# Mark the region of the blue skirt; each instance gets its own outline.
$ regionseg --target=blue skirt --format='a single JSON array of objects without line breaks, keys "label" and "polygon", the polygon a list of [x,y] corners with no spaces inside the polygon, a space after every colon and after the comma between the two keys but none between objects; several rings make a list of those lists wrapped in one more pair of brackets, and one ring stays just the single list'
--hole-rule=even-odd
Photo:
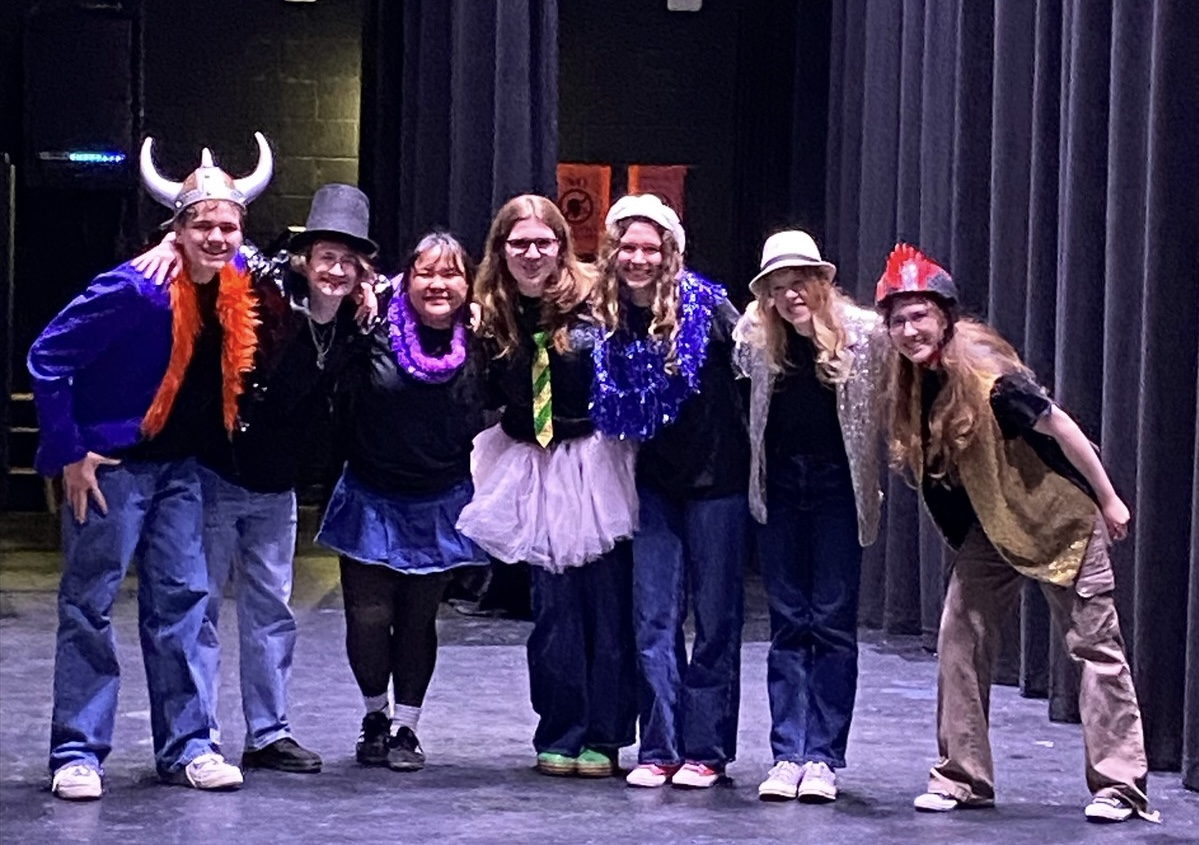
[{"label": "blue skirt", "polygon": [[487,564],[487,556],[476,544],[457,530],[455,525],[462,510],[473,496],[473,486],[469,479],[441,494],[424,497],[412,497],[382,493],[364,485],[346,468],[333,492],[316,539],[318,543],[360,562],[382,564],[402,573],[421,574],[441,572],[461,566]]}]

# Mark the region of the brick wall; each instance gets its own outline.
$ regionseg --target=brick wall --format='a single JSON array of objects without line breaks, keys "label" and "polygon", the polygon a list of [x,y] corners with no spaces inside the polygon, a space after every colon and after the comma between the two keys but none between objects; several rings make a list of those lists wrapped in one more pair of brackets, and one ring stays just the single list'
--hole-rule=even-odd
[{"label": "brick wall", "polygon": [[[200,146],[211,146],[223,168],[238,177],[252,169],[256,150],[251,133],[262,130],[276,151],[276,176],[266,193],[253,204],[247,223],[248,236],[266,246],[289,225],[303,225],[314,189],[329,181],[357,183],[362,26],[365,0],[324,0],[314,3],[287,3],[282,0],[206,0],[202,2],[145,2],[144,128],[156,138],[159,166],[177,180],[197,164]],[[163,219],[163,210],[143,205],[143,229]]]}]

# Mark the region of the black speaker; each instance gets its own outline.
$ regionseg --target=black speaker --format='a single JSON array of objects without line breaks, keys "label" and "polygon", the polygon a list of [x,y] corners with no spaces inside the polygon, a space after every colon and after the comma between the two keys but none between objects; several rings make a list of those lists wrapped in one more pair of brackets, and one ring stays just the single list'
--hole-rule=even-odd
[{"label": "black speaker", "polygon": [[23,49],[24,63],[24,168],[18,168],[26,185],[38,187],[64,187],[107,190],[131,187],[136,169],[136,124],[135,69],[139,66],[136,53],[136,16],[119,3],[106,5],[91,3],[31,11],[26,21]]}]

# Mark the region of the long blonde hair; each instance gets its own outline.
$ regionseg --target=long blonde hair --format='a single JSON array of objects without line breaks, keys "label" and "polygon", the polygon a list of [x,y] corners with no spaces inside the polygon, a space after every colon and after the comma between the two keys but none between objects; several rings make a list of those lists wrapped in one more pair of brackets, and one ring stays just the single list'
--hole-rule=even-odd
[{"label": "long blonde hair", "polygon": [[891,346],[887,398],[890,419],[889,448],[891,465],[900,471],[909,470],[918,478],[921,472],[933,477],[955,480],[959,458],[972,439],[981,417],[990,412],[990,388],[997,377],[1015,372],[1028,372],[1015,349],[990,326],[962,317],[951,324],[942,310],[950,336],[940,351],[939,367],[945,376],[945,383],[933,404],[929,418],[929,444],[925,453],[922,433],[923,391],[923,370]]},{"label": "long blonde hair", "polygon": [[679,317],[679,276],[683,268],[683,259],[672,233],[655,222],[638,216],[615,221],[607,227],[597,261],[604,301],[620,303],[620,283],[617,274],[617,260],[621,239],[633,222],[646,221],[655,227],[662,239],[662,258],[654,284],[654,294],[650,309],[651,317],[648,335],[664,344],[667,351],[665,366],[667,373],[677,372],[677,354],[676,341],[681,325]]},{"label": "long blonde hair", "polygon": [[515,310],[519,287],[506,266],[506,240],[518,221],[530,218],[536,219],[550,228],[559,242],[556,271],[541,297],[541,324],[552,333],[554,346],[560,353],[569,350],[569,325],[579,318],[611,330],[616,325],[617,304],[605,298],[594,267],[581,261],[576,255],[570,230],[560,210],[552,201],[539,195],[527,194],[515,197],[504,204],[495,215],[487,237],[485,254],[474,283],[473,297],[480,307],[480,333],[498,341],[500,357],[507,356],[520,345],[520,333]]},{"label": "long blonde hair", "polygon": [[[849,376],[850,360],[846,354],[849,338],[840,315],[847,308],[853,305],[852,300],[842,292],[823,273],[804,277],[802,292],[806,304],[812,315],[813,343],[816,349],[816,376],[825,384],[832,385],[844,382]],[[793,366],[787,357],[787,335],[790,325],[778,312],[770,295],[769,285],[765,284],[757,298],[763,350],[771,372],[782,372]]]}]

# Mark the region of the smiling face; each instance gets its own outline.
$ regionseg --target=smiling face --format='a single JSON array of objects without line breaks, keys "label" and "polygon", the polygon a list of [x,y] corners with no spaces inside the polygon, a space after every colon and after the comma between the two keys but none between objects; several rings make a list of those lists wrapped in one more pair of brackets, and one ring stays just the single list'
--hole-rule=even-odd
[{"label": "smiling face", "polygon": [[175,226],[176,243],[183,256],[190,278],[197,283],[204,283],[214,278],[227,263],[232,260],[243,241],[243,213],[240,207],[229,201],[211,200],[200,202],[184,210]]},{"label": "smiling face", "polygon": [[329,240],[316,240],[311,246],[305,266],[305,273],[311,290],[327,297],[343,297],[351,292],[362,278],[364,271],[362,257],[358,252],[341,242]]},{"label": "smiling face", "polygon": [[786,267],[778,270],[771,274],[767,280],[770,303],[782,319],[790,323],[800,334],[810,334],[812,323],[812,309],[809,299],[812,295],[812,286],[822,282],[825,276],[820,268],[812,267]]},{"label": "smiling face", "polygon": [[540,298],[553,275],[557,272],[560,241],[552,228],[535,217],[525,217],[518,220],[509,232],[504,245],[506,267],[516,282],[521,295]]},{"label": "smiling face", "polygon": [[887,317],[887,326],[892,343],[900,354],[918,366],[930,366],[935,363],[945,339],[948,323],[948,319],[944,311],[932,297],[919,294],[896,295]]},{"label": "smiling face", "polygon": [[653,223],[645,220],[633,220],[620,238],[616,258],[616,272],[620,282],[634,294],[652,290],[660,274],[663,261],[663,243],[661,230]]},{"label": "smiling face", "polygon": [[465,269],[456,255],[441,245],[436,245],[421,253],[414,262],[408,278],[407,294],[414,310],[422,323],[433,328],[450,328],[467,297],[468,287]]}]

